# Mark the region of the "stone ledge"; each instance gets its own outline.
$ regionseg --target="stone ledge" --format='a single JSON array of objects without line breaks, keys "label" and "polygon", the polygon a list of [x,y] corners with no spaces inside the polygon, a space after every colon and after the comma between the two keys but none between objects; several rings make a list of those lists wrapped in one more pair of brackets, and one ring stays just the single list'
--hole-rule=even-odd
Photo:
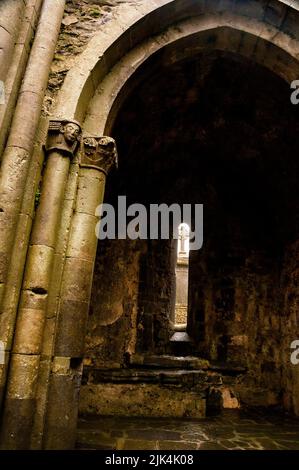
[{"label": "stone ledge", "polygon": [[80,397],[80,413],[86,415],[118,416],[143,417],[181,417],[204,418],[206,414],[206,400],[202,394],[195,391],[189,391],[187,394],[185,390],[171,388],[155,384],[91,384],[82,387]]},{"label": "stone ledge", "polygon": [[135,354],[130,357],[130,366],[136,367],[142,366],[144,367],[161,368],[192,369],[198,369],[205,370],[209,368],[209,361],[197,357],[189,356],[183,356],[161,355],[143,355]]},{"label": "stone ledge", "polygon": [[177,387],[189,389],[190,387],[201,386],[204,393],[210,385],[221,385],[222,381],[221,376],[215,372],[199,370],[166,370],[161,369],[151,370],[129,369],[108,370],[102,369],[97,369],[91,371],[88,375],[89,379],[88,383],[97,384],[101,383],[128,384],[132,383],[137,384],[143,384],[148,383],[166,385],[174,385],[177,389]]}]

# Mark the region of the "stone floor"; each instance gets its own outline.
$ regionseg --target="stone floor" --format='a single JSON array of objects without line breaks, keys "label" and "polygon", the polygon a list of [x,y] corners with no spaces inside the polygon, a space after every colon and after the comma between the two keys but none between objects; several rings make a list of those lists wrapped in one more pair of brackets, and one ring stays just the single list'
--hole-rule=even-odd
[{"label": "stone floor", "polygon": [[126,418],[102,417],[81,419],[79,423],[77,448],[82,449],[127,450],[240,450],[246,449],[261,450],[299,450],[299,420],[280,414],[271,414],[260,411],[233,411],[224,411],[221,417],[212,417],[201,420],[149,418],[145,419],[137,418]]}]

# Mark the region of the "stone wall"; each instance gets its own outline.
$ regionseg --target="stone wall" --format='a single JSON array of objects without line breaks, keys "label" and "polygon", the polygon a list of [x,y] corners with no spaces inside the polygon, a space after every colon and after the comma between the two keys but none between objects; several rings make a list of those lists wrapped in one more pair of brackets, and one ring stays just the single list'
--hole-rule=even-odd
[{"label": "stone wall", "polygon": [[[282,310],[279,265],[280,260],[265,251],[252,251],[250,254],[241,248],[235,238],[226,249],[218,253],[211,240],[200,253],[191,255],[190,270],[190,297],[188,330],[190,335],[194,337],[198,353],[209,359],[214,363],[231,364],[245,367],[247,372],[240,382],[234,386],[240,400],[248,404],[265,406],[281,403],[281,379],[282,369],[287,365],[282,363],[281,350],[281,335],[282,329],[281,320]],[[237,229],[231,220],[232,231]]]},{"label": "stone wall", "polygon": [[299,245],[297,240],[286,247],[283,265],[283,269],[281,275],[282,301],[282,305],[280,321],[283,334],[281,339],[282,353],[282,385],[284,405],[287,410],[295,410],[298,415],[299,404],[298,400],[299,394],[299,376],[298,365],[291,364],[290,356],[292,351],[289,347],[294,340],[298,340],[298,305],[299,299],[298,276],[299,274],[298,267]]},{"label": "stone wall", "polygon": [[67,0],[66,4],[64,17],[62,21],[61,29],[49,78],[49,82],[44,104],[44,112],[49,113],[55,106],[55,98],[63,84],[65,76],[75,63],[78,57],[85,49],[93,36],[105,25],[117,16],[119,7],[126,3],[131,6],[135,4],[140,4],[145,0]]},{"label": "stone wall", "polygon": [[89,316],[88,331],[86,342],[85,362],[96,367],[119,366],[124,363],[125,353],[134,353],[136,344],[137,332],[138,290],[140,271],[140,260],[142,249],[139,243],[123,240],[121,241],[110,241],[102,242],[99,246],[96,260]]},{"label": "stone wall", "polygon": [[174,271],[170,261],[173,251],[168,242],[147,242],[124,240],[107,241],[100,242],[96,261],[91,300],[86,348],[86,356],[85,363],[90,366],[101,367],[119,367],[124,364],[128,357],[138,352],[159,353],[165,352],[170,335],[170,322],[174,314]]}]

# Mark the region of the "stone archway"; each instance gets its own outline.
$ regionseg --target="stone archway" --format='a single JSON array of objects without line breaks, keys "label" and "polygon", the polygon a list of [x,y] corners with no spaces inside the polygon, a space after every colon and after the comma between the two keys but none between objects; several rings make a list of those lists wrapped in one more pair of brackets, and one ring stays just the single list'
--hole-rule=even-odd
[{"label": "stone archway", "polygon": [[[242,283],[234,285],[240,269],[242,281],[251,279],[248,285],[258,279],[257,285],[264,283],[264,292],[258,286],[253,292],[259,292],[261,304],[265,304],[266,285],[274,287],[274,280],[268,284],[271,274],[265,263],[272,253],[256,253],[245,259],[258,239],[256,230],[263,234],[270,230],[271,242],[275,240],[273,226],[268,225],[268,215],[260,216],[265,202],[270,208],[276,198],[265,182],[278,181],[274,175],[279,160],[295,159],[291,148],[277,160],[275,148],[266,150],[270,129],[275,129],[279,121],[276,108],[280,109],[280,99],[294,112],[289,100],[289,85],[266,69],[229,53],[214,54],[210,52],[166,67],[151,67],[152,72],[134,89],[119,112],[112,134],[119,144],[120,163],[118,172],[112,175],[107,190],[107,202],[113,203],[117,194],[125,194],[133,202],[176,202],[205,201],[205,245],[213,243],[213,232],[221,238],[227,219],[231,221],[230,237],[226,244],[215,241],[214,250],[210,244],[211,254],[216,248],[222,256],[206,257],[210,250],[205,248],[191,255],[191,312],[189,334],[198,346],[196,353],[194,345],[192,354],[225,362],[228,371],[228,360],[246,368],[247,345],[263,344],[263,353],[256,353],[253,375],[257,383],[260,376],[258,369],[262,367],[269,386],[276,387],[280,366],[274,367],[273,356],[266,365],[267,347],[267,335],[261,332],[256,335],[248,325],[243,333],[245,319],[242,312],[248,307],[248,318],[257,317],[251,324],[259,330],[261,314],[270,325],[270,318],[277,306],[274,302],[262,312],[254,314],[257,300],[252,292],[250,305],[246,305]],[[101,243],[97,258],[87,345],[87,359],[81,405],[81,411],[106,409],[100,397],[105,395],[105,385],[100,383],[102,369],[106,369],[105,379],[118,361],[124,368],[123,351],[129,356],[131,369],[140,364],[158,366],[158,356],[170,354],[169,335],[171,265],[167,243],[150,243],[147,253],[142,253],[138,264],[140,246],[111,241]],[[254,147],[262,138],[257,129],[253,131],[251,116],[267,114],[266,109],[271,109],[272,122],[261,128],[266,132],[263,152]],[[227,117],[219,108],[220,104],[234,103],[238,106],[226,109],[232,117],[231,126],[223,130]],[[243,202],[243,209],[231,199],[237,179],[239,183],[238,199]],[[208,127],[215,111],[220,134]],[[223,214],[225,219],[212,224],[211,216],[214,206],[216,214]],[[217,211],[216,200],[224,204],[225,194],[231,194],[229,203]],[[275,395],[264,391],[264,403],[276,400]],[[272,243],[261,240],[259,248],[267,251]],[[137,356],[134,350],[136,341],[134,317],[137,311]],[[241,233],[244,245],[238,245],[238,229]],[[234,215],[226,212],[229,206],[235,206]],[[262,178],[256,167],[267,169]],[[252,131],[243,133],[241,122]],[[139,277],[138,300],[134,296]],[[213,273],[218,268],[219,272],[213,282]],[[241,399],[248,400],[249,394],[245,397],[243,388]],[[213,192],[206,185],[208,176]],[[276,183],[275,196],[281,194]],[[250,346],[249,359],[255,354]],[[260,386],[259,396],[262,401],[263,391]],[[216,150],[209,151],[211,141]],[[216,193],[223,190],[219,201]],[[234,321],[235,312],[239,313],[238,320]],[[219,64],[213,73],[213,63]],[[230,252],[229,257],[225,252],[225,245]],[[212,327],[209,318],[216,319]],[[273,318],[273,338],[276,321]],[[245,88],[236,85],[245,82]],[[224,155],[228,165],[223,166]],[[142,109],[148,110],[143,118]],[[275,374],[275,381],[268,377]],[[295,134],[290,138],[297,142]],[[277,163],[271,166],[271,158]],[[242,225],[235,222],[241,218]],[[275,83],[280,84],[277,92]]]},{"label": "stone archway", "polygon": [[[282,1],[273,2],[271,6],[255,1],[248,1],[246,5],[238,5],[233,2],[198,2],[174,0],[157,1],[148,1],[145,5],[132,7],[131,11],[125,6],[114,23],[109,25],[93,38],[80,58],[69,72],[61,89],[54,112],[59,116],[70,116],[81,121],[86,119],[87,110],[93,102],[100,85],[118,62],[123,72],[121,76],[117,75],[120,88],[140,65],[157,50],[177,40],[200,32],[209,35],[214,28],[228,28],[239,31],[229,47],[231,31],[226,31],[222,47],[231,48],[247,56],[253,56],[260,63],[264,63],[288,80],[296,79],[296,63],[298,56],[298,37],[296,33],[296,10],[289,8]],[[104,108],[102,121],[106,122],[105,117],[112,105]],[[280,51],[276,50],[269,54],[268,47],[273,45],[278,47]],[[253,36],[251,41],[243,41],[246,34]],[[288,58],[280,58],[278,52],[288,54]],[[217,46],[217,38],[212,38],[212,47]],[[132,55],[127,57],[127,71],[124,58],[131,51]],[[113,102],[116,97],[111,96]],[[87,128],[87,132],[92,130]]]}]

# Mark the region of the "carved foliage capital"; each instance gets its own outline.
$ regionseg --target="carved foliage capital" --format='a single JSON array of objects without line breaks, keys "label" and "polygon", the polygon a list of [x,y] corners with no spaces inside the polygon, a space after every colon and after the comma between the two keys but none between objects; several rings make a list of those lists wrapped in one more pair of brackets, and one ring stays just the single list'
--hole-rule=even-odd
[{"label": "carved foliage capital", "polygon": [[115,165],[117,166],[117,152],[115,140],[113,138],[104,136],[102,137],[96,137],[93,136],[89,137],[83,137],[83,150],[81,156],[80,165],[81,167],[94,168],[99,170],[103,172],[107,175],[112,167]]},{"label": "carved foliage capital", "polygon": [[47,153],[52,151],[56,151],[61,153],[66,156],[72,157],[75,153],[79,145],[81,138],[81,127],[79,123],[75,121],[65,120],[50,120],[49,124],[47,141],[45,146]]}]

